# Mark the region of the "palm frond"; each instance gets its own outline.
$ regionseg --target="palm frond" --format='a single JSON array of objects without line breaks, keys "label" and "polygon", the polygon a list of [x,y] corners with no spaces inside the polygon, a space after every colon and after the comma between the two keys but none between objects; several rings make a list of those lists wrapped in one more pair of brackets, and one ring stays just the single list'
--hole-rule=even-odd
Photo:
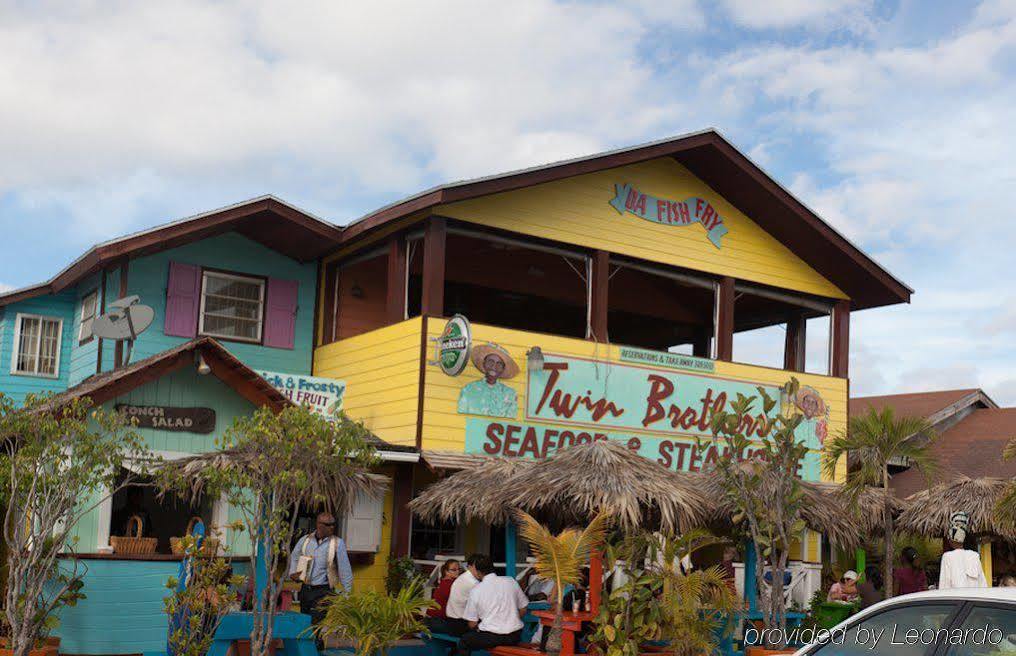
[{"label": "palm frond", "polygon": [[564,586],[580,583],[582,565],[588,560],[593,549],[597,548],[604,540],[609,522],[609,516],[601,512],[582,530],[572,528],[564,530],[556,536],[529,514],[522,511],[515,512],[520,534],[529,545],[536,558],[534,569],[540,577],[554,581],[559,604],[563,601]]}]

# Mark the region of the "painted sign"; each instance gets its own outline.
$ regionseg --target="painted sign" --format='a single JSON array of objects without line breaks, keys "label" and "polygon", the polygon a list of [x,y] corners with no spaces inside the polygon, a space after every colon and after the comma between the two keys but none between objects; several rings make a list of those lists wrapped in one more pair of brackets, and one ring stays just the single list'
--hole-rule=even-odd
[{"label": "painted sign", "polygon": [[615,197],[609,202],[621,215],[627,212],[645,220],[668,226],[686,226],[696,223],[701,224],[706,231],[708,239],[717,248],[721,248],[721,238],[730,231],[716,210],[709,202],[701,198],[693,197],[680,202],[660,198],[640,192],[632,184],[615,184]]},{"label": "painted sign", "polygon": [[153,405],[137,405],[117,404],[114,409],[127,419],[132,421],[136,427],[155,429],[173,432],[187,432],[205,434],[214,432],[216,416],[214,409],[201,407],[176,407]]},{"label": "painted sign", "polygon": [[342,408],[346,383],[335,379],[267,371],[258,372],[264,379],[281,392],[292,402],[299,405],[306,404],[315,412],[329,418],[337,416]]},{"label": "painted sign", "polygon": [[458,413],[515,418],[518,413],[517,392],[500,380],[514,378],[519,372],[519,367],[506,349],[493,342],[472,348],[471,359],[475,367],[483,374],[483,378],[465,385],[460,392],[457,407]]},{"label": "painted sign", "polygon": [[465,368],[470,360],[471,342],[471,331],[467,317],[457,314],[449,320],[441,334],[436,341],[436,363],[444,373],[450,376],[458,376]]},{"label": "painted sign", "polygon": [[[603,431],[643,431],[685,436],[690,438],[711,437],[710,420],[712,414],[727,409],[728,402],[738,395],[759,396],[755,383],[639,365],[610,363],[544,353],[543,370],[530,370],[528,374],[525,416],[527,420],[593,428]],[[762,386],[771,397],[781,400],[770,416],[763,415],[760,402],[756,404],[758,416],[746,418],[742,427],[748,439],[762,439],[767,435],[777,412],[789,411],[796,399],[789,399],[777,386]],[[813,450],[821,447],[814,425],[803,423],[797,430],[797,438]]]},{"label": "painted sign", "polygon": [[[698,440],[686,437],[628,433],[577,427],[474,418],[466,421],[465,438],[465,452],[492,456],[543,459],[562,449],[596,440],[609,439],[623,443],[641,456],[658,462],[668,468],[680,471],[698,471],[728,454],[728,450],[707,440]],[[810,450],[799,463],[798,474],[803,480],[820,480],[820,452]],[[739,458],[746,459],[755,456],[755,449],[748,448]]]},{"label": "painted sign", "polygon": [[621,347],[619,359],[623,362],[659,366],[674,369],[679,369],[711,373],[715,371],[715,362],[709,359],[668,352],[648,350],[631,347]]}]

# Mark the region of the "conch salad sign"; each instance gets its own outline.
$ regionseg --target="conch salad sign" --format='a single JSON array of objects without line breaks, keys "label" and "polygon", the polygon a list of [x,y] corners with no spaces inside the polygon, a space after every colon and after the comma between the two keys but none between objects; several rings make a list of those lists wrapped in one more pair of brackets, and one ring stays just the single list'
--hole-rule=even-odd
[{"label": "conch salad sign", "polygon": [[[676,470],[696,471],[728,453],[711,442],[710,419],[713,413],[726,410],[737,395],[758,396],[757,384],[654,367],[612,363],[545,354],[543,369],[529,371],[523,421],[468,419],[466,433],[467,452],[514,457],[544,458],[563,448],[597,439],[621,440],[638,453]],[[810,449],[798,473],[807,480],[819,480],[819,451],[828,430],[828,407],[813,388],[802,387],[793,398],[776,386],[762,385],[768,394],[779,401],[769,417],[762,414],[761,399],[756,404],[758,415],[745,418],[742,429],[753,442],[765,439],[778,412],[795,410],[805,415],[795,434]],[[755,453],[750,449],[738,457],[749,458]]]},{"label": "conch salad sign", "polygon": [[630,184],[615,184],[615,197],[609,202],[621,215],[627,212],[643,219],[664,225],[675,226],[686,226],[698,223],[706,230],[708,239],[716,248],[721,248],[721,239],[729,230],[716,210],[708,201],[695,197],[680,201],[667,200],[643,193]]}]

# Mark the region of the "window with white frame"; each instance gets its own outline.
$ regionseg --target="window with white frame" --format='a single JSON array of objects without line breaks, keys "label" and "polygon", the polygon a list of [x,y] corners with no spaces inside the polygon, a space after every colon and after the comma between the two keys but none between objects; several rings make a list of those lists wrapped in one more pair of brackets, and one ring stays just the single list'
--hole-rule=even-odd
[{"label": "window with white frame", "polygon": [[83,297],[81,301],[81,305],[79,329],[78,338],[79,344],[84,343],[92,339],[92,327],[98,308],[98,291],[94,290]]},{"label": "window with white frame", "polygon": [[35,315],[17,314],[11,372],[15,374],[51,377],[57,377],[59,373],[60,344],[62,329],[62,319]]},{"label": "window with white frame", "polygon": [[258,343],[262,338],[262,331],[265,289],[265,279],[220,272],[204,271],[202,279],[202,287],[199,324],[199,332],[204,335]]}]

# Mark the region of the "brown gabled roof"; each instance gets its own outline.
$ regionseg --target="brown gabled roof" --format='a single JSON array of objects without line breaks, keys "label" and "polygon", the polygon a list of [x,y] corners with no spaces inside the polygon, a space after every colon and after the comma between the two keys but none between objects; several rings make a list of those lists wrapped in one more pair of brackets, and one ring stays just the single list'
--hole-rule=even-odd
[{"label": "brown gabled roof", "polygon": [[997,404],[980,389],[969,389],[947,390],[851,398],[849,405],[851,417],[865,415],[870,409],[880,410],[890,406],[897,416],[921,417],[934,424],[972,404],[978,403],[989,408],[997,408]]},{"label": "brown gabled roof", "polygon": [[512,190],[663,157],[673,157],[849,296],[855,310],[909,301],[913,291],[829,225],[713,129],[635,146],[502,174],[438,186],[374,211],[347,225],[342,234],[342,243],[346,244],[372,233],[387,224],[440,205]]},{"label": "brown gabled roof", "polygon": [[[199,353],[211,369],[211,374],[256,406],[268,406],[277,411],[292,405],[292,401],[255,371],[238,359],[219,342],[209,337],[199,337],[119,369],[95,375],[61,393],[55,395],[39,408],[40,412],[52,410],[75,399],[88,397],[96,405],[104,403],[163,376],[188,366],[196,366],[196,357]],[[370,433],[366,441],[381,453],[384,460],[386,453],[417,453],[416,447],[391,444]]]},{"label": "brown gabled roof", "polygon": [[54,409],[75,399],[88,397],[95,404],[101,404],[166,375],[187,366],[195,366],[195,358],[199,353],[211,369],[211,373],[249,401],[258,406],[267,405],[278,411],[292,404],[290,400],[258,374],[234,356],[216,340],[208,337],[200,337],[116,370],[95,375],[59,394],[55,395],[40,407],[40,411]]},{"label": "brown gabled roof", "polygon": [[299,209],[273,196],[262,196],[226,207],[185,218],[174,222],[98,244],[69,265],[47,282],[0,294],[0,306],[30,298],[59,292],[97,271],[127,259],[165,250],[229,231],[234,231],[292,258],[304,262],[314,261],[340,244],[341,228]]},{"label": "brown gabled roof", "polygon": [[[1016,436],[1016,408],[992,408],[978,408],[954,425],[942,432],[931,448],[938,461],[940,469],[938,480],[943,482],[966,476],[973,479],[985,477],[1016,478],[1016,460],[1004,461],[1001,455],[1007,442]],[[926,481],[919,471],[911,469],[892,476],[892,484],[898,495],[904,497],[926,488]]]}]

